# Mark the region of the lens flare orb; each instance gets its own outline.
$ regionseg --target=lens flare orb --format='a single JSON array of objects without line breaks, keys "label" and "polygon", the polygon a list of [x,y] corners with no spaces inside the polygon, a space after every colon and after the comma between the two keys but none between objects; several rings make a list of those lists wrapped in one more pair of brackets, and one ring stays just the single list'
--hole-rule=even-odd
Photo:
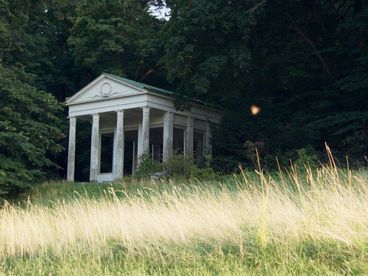
[{"label": "lens flare orb", "polygon": [[259,114],[261,110],[262,109],[258,106],[254,104],[250,106],[250,111],[253,116],[255,116]]}]

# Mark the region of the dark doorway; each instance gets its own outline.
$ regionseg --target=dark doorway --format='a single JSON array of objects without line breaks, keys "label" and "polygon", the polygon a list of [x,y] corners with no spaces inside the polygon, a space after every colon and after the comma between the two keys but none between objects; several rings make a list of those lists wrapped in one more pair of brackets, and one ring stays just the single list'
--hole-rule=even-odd
[{"label": "dark doorway", "polygon": [[183,155],[184,153],[184,129],[176,128],[174,128],[173,131],[173,153],[179,155]]},{"label": "dark doorway", "polygon": [[136,143],[132,140],[127,140],[129,141],[125,141],[124,154],[124,175],[130,175],[132,174],[133,162],[133,145]]},{"label": "dark doorway", "polygon": [[155,160],[160,162],[162,161],[163,141],[163,128],[161,127],[159,128],[150,128],[150,154],[154,161]]},{"label": "dark doorway", "polygon": [[85,182],[89,181],[90,163],[90,156],[91,134],[91,124],[88,120],[77,120],[76,140],[76,144],[75,177],[75,181],[80,182]]},{"label": "dark doorway", "polygon": [[136,130],[132,130],[130,131],[125,131],[125,136],[124,157],[124,175],[132,175],[134,170],[137,165],[137,149],[138,131]]},{"label": "dark doorway", "polygon": [[100,169],[100,173],[110,173],[112,172],[113,160],[113,153],[114,137],[114,133],[102,133],[101,136],[101,150]]},{"label": "dark doorway", "polygon": [[204,139],[204,133],[199,131],[194,131],[194,159],[197,164],[201,164],[203,163],[204,155],[203,157]]}]

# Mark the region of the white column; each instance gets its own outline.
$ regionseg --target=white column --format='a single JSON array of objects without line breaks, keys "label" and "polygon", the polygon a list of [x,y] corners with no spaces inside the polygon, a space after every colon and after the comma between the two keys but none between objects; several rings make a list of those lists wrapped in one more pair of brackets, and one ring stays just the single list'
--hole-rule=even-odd
[{"label": "white column", "polygon": [[115,179],[119,179],[123,178],[124,174],[124,146],[125,142],[124,133],[124,112],[124,110],[117,111],[117,122],[115,138],[116,140],[115,146],[116,145],[113,156],[114,156],[113,165],[115,175]]},{"label": "white column", "polygon": [[168,111],[164,113],[164,118],[163,137],[163,160],[164,162],[168,161],[172,157],[173,147],[173,113]]},{"label": "white column", "polygon": [[187,120],[187,125],[185,133],[185,157],[193,157],[193,143],[194,129],[193,131],[194,119],[190,116],[192,115],[188,115]]},{"label": "white column", "polygon": [[212,154],[212,138],[210,125],[210,121],[207,121],[206,125],[205,140],[205,146],[204,151],[205,149],[205,154]]},{"label": "white column", "polygon": [[69,120],[69,134],[68,151],[67,170],[67,181],[71,181],[72,182],[74,181],[75,169],[75,159],[76,139],[76,117],[70,117]]},{"label": "white column", "polygon": [[139,158],[143,153],[143,147],[142,130],[142,122],[139,122],[138,125],[138,130],[137,149],[137,153],[138,161],[139,163]]},{"label": "white column", "polygon": [[142,127],[142,154],[149,154],[149,124],[150,108],[146,107],[143,108]]},{"label": "white column", "polygon": [[90,181],[92,182],[97,181],[97,176],[99,172],[99,148],[100,144],[99,129],[99,114],[93,114],[92,126],[91,141],[91,145],[90,166]]}]

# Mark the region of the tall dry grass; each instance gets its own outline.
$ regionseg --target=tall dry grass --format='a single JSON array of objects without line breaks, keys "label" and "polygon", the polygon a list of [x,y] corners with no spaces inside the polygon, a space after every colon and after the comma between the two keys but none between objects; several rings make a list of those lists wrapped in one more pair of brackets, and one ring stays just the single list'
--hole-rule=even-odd
[{"label": "tall dry grass", "polygon": [[251,235],[261,247],[273,242],[285,244],[307,240],[320,241],[331,241],[353,246],[366,242],[368,238],[368,198],[367,177],[364,173],[338,170],[334,166],[313,170],[306,168],[303,173],[296,169],[271,176],[258,171],[258,176],[244,172],[236,178],[237,187],[233,189],[224,187],[217,189],[207,189],[204,185],[185,191],[174,184],[164,192],[158,193],[153,192],[140,196],[118,198],[114,189],[102,199],[84,199],[80,197],[72,202],[57,202],[51,208],[29,203],[27,207],[23,208],[7,204],[0,212],[0,257],[10,257],[51,251],[55,254],[64,254],[70,250],[83,251],[88,250],[97,251],[110,244],[117,244],[128,252],[149,254],[158,250],[168,250],[173,245],[188,245],[202,243],[216,243],[229,242],[242,247],[242,241]]}]

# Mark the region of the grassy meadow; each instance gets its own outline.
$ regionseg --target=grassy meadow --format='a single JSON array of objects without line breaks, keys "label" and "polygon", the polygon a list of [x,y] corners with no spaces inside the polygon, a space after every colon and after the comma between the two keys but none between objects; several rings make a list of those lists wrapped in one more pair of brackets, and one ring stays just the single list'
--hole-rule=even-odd
[{"label": "grassy meadow", "polygon": [[23,196],[18,202],[6,203],[0,211],[0,274],[13,275],[126,275],[159,274],[182,275],[240,275],[269,274],[273,275],[356,274],[368,274],[368,172],[364,170],[351,171],[337,169],[334,165],[317,169],[305,168],[301,170],[294,168],[272,174],[244,171],[238,175],[225,177],[219,181],[189,181],[181,180],[155,183],[151,181],[128,180],[124,183],[102,184],[87,184],[58,182],[42,184]]}]

